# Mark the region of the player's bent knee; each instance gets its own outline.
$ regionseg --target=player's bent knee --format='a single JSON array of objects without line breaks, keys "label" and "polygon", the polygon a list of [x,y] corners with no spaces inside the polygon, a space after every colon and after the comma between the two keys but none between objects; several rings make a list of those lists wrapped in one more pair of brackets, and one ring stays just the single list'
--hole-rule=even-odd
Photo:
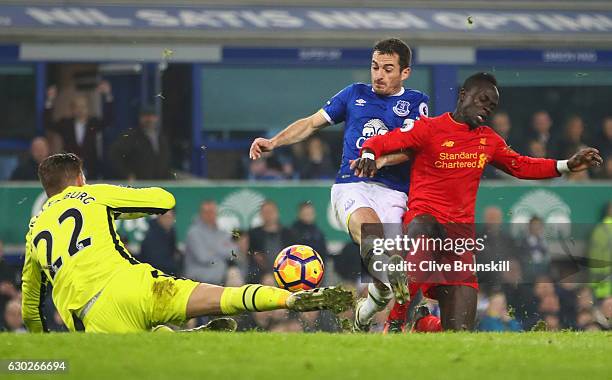
[{"label": "player's bent knee", "polygon": [[[362,235],[362,228],[364,224],[379,224],[381,223],[380,219],[374,210],[374,209],[367,207],[362,207],[357,209],[349,216],[348,223],[348,229],[351,236],[356,243],[360,243]],[[374,230],[372,234],[376,235],[380,232]],[[368,232],[366,235],[370,235]]]}]

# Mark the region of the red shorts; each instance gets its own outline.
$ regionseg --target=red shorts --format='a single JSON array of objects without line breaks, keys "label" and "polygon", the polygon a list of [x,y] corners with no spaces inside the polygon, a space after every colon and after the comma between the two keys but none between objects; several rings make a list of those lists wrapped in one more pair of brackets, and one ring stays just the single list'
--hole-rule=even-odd
[{"label": "red shorts", "polygon": [[[443,227],[445,235],[440,241],[421,242],[421,248],[406,255],[405,259],[409,266],[408,272],[410,293],[413,298],[419,289],[428,298],[437,299],[436,286],[469,286],[478,290],[478,282],[476,274],[470,266],[475,263],[475,256],[469,246],[462,247],[460,244],[475,238],[474,227],[473,223],[467,224],[452,223],[436,217]],[[405,229],[415,217],[425,213],[409,210],[404,215],[403,223]],[[444,248],[449,248],[452,241],[453,250],[446,249],[440,250],[440,245]]]}]

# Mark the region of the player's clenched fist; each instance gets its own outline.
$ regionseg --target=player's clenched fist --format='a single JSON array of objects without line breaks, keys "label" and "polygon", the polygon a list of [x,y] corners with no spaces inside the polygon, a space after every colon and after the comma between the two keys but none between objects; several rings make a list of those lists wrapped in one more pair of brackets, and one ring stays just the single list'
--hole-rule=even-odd
[{"label": "player's clenched fist", "polygon": [[376,174],[378,169],[375,158],[374,154],[370,152],[364,152],[361,157],[354,160],[350,161],[350,167],[354,172],[355,176],[360,177],[372,177]]},{"label": "player's clenched fist", "polygon": [[249,155],[251,159],[255,160],[261,157],[262,152],[269,152],[273,150],[274,146],[273,142],[269,139],[261,138],[256,138],[253,142],[251,146]]}]

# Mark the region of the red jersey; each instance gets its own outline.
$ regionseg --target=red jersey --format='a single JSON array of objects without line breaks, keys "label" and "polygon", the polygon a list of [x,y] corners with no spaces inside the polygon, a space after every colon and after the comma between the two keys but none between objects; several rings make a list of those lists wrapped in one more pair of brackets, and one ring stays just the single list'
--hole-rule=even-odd
[{"label": "red jersey", "polygon": [[476,197],[482,173],[485,167],[489,163],[515,177],[523,179],[545,179],[559,176],[556,165],[556,160],[522,156],[510,148],[500,136],[489,127],[483,126],[473,129],[466,124],[455,121],[449,112],[440,116],[431,118],[424,117],[399,129],[394,130],[384,135],[379,135],[369,138],[364,144],[362,149],[370,149],[376,157],[402,150],[412,150],[415,154],[410,176],[411,180],[408,204],[409,214],[413,216],[426,213],[433,215],[442,223],[474,223]]}]

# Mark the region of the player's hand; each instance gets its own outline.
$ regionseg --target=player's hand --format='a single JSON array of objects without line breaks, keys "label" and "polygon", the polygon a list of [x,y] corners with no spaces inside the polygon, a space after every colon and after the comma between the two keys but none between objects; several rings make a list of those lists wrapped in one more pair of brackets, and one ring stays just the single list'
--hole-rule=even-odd
[{"label": "player's hand", "polygon": [[375,159],[361,157],[355,160],[350,160],[350,169],[354,171],[355,176],[360,177],[374,177],[378,170],[377,165]]},{"label": "player's hand", "polygon": [[577,172],[585,170],[591,167],[597,167],[603,164],[603,160],[599,153],[597,149],[591,147],[582,149],[573,155],[568,161],[568,165],[569,169],[573,172]]},{"label": "player's hand", "polygon": [[271,139],[260,138],[256,138],[253,142],[250,148],[249,157],[253,160],[259,159],[263,152],[271,152],[274,148],[274,144]]}]

